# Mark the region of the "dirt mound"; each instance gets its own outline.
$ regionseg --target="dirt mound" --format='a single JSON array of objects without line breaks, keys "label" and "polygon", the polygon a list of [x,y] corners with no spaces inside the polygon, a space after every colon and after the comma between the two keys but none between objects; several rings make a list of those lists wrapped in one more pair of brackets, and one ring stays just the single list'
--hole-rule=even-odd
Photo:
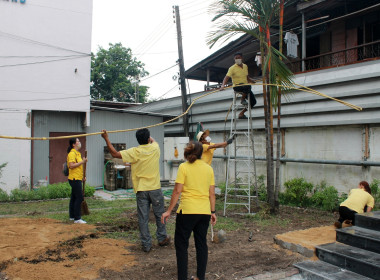
[{"label": "dirt mound", "polygon": [[94,231],[94,226],[86,225],[66,224],[48,219],[2,219],[0,223],[2,230],[0,234],[0,255],[1,257],[0,266],[3,276],[0,275],[0,278],[5,278],[4,274],[11,279],[85,279],[98,279],[100,270],[104,269],[115,271],[121,271],[127,266],[131,266],[135,264],[134,256],[126,249],[131,245],[124,241],[111,239],[100,238]]},{"label": "dirt mound", "polygon": [[[157,240],[153,240],[153,249],[148,253],[143,252],[139,243],[129,245],[126,241],[103,238],[104,234],[114,232],[127,232],[132,231],[134,235],[138,230],[136,212],[120,214],[120,218],[109,223],[99,223],[95,225],[66,223],[48,219],[0,219],[0,279],[24,280],[45,279],[124,279],[132,280],[153,279],[177,279],[177,273],[175,249],[173,243],[166,247],[157,246]],[[292,264],[305,258],[299,254],[288,251],[273,243],[273,237],[290,231],[307,229],[311,227],[332,225],[338,214],[288,207],[283,207],[276,217],[261,220],[260,215],[256,219],[240,216],[234,217],[234,221],[240,223],[238,229],[234,230],[231,226],[227,233],[225,242],[217,244],[211,242],[211,236],[208,236],[209,255],[206,278],[212,280],[224,280],[239,279],[248,276],[291,269]],[[195,275],[196,269],[195,247],[192,237],[189,248],[189,275]],[[154,224],[154,218],[151,216],[151,223]],[[169,223],[175,223],[173,218]],[[221,217],[219,222],[224,223]]]}]

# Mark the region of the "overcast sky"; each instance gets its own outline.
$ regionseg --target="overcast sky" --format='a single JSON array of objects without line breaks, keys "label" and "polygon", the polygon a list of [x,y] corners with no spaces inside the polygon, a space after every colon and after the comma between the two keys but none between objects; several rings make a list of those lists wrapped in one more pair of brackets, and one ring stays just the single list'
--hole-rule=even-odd
[{"label": "overcast sky", "polygon": [[[182,30],[185,67],[187,69],[217,50],[220,45],[210,50],[206,43],[206,36],[212,26],[211,20],[213,16],[207,11],[213,0],[141,0],[137,1],[115,0],[93,0],[93,9],[92,51],[96,52],[99,45],[108,49],[108,43],[114,43],[121,42],[124,47],[131,48],[134,55],[145,64],[145,68],[151,76],[176,64],[178,56],[176,25],[173,21],[173,5],[179,5]],[[178,76],[179,68],[176,66],[154,77],[141,79],[141,84],[150,87],[150,98],[166,98],[180,95],[178,83],[173,77]],[[197,83],[190,82],[190,92],[202,91],[205,82]]]}]

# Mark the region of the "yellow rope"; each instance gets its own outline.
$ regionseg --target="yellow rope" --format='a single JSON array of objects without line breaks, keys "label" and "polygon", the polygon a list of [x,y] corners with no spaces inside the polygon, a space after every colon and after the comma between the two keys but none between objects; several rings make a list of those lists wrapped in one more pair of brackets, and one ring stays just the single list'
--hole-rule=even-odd
[{"label": "yellow rope", "polygon": [[[349,103],[326,95],[313,89],[301,85],[295,84],[301,88],[298,88],[290,86],[275,84],[257,83],[253,84],[249,83],[248,85],[262,85],[275,86],[307,92],[328,98],[338,102],[344,105],[354,109],[358,111],[362,111],[362,108],[358,106]],[[202,95],[194,99],[190,105],[187,110],[178,116],[164,122],[159,123],[152,125],[136,128],[121,130],[107,131],[107,133],[115,133],[135,131],[141,129],[146,128],[150,128],[167,124],[176,120],[182,117],[187,114],[196,101],[207,96],[216,92],[220,92],[220,90],[218,89]],[[88,136],[99,135],[103,132],[95,132],[93,133],[82,134],[54,137],[20,137],[0,135],[0,138],[4,139],[23,140],[53,140],[73,138]],[[231,87],[224,87],[229,89]]]}]

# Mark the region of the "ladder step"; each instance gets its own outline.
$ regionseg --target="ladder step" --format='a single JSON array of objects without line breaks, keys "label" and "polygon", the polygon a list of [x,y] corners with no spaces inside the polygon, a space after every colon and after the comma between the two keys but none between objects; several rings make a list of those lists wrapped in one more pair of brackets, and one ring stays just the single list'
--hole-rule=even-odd
[{"label": "ladder step", "polygon": [[233,161],[253,161],[253,158],[245,159],[238,159],[240,158],[236,159],[237,158],[233,159],[231,158],[228,160]]},{"label": "ladder step", "polygon": [[251,190],[249,189],[235,188],[227,188],[227,192],[232,191],[243,191],[247,192]]},{"label": "ladder step", "polygon": [[236,131],[232,134],[240,135],[244,134],[245,135],[248,133],[244,131]]},{"label": "ladder step", "polygon": [[226,202],[227,205],[238,205],[249,206],[249,204],[247,203],[236,203]]},{"label": "ladder step", "polygon": [[235,182],[232,184],[231,185],[235,184],[233,185],[242,186],[247,186],[248,184],[248,182]]},{"label": "ladder step", "polygon": [[[250,196],[246,195],[245,196],[243,195],[235,195],[229,194],[229,199],[232,200],[236,200],[237,197],[239,200],[243,200],[245,201],[249,200]],[[244,202],[247,203],[249,202]]]}]

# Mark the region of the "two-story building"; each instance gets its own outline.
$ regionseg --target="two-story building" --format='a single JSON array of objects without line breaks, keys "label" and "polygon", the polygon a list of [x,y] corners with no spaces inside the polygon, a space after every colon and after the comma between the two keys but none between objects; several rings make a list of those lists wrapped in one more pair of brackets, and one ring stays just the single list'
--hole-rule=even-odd
[{"label": "two-story building", "polygon": [[[163,120],[162,114],[152,114],[144,112],[125,111],[126,107],[134,106],[135,104],[90,101],[91,45],[92,17],[92,0],[70,0],[60,1],[38,0],[0,0],[0,135],[15,137],[55,137],[97,132],[103,129],[112,130],[130,129],[158,123]],[[19,188],[29,189],[40,182],[53,183],[68,181],[62,172],[62,166],[67,157],[68,139],[52,140],[21,140],[0,138],[0,165],[7,164],[1,169],[0,188],[7,191]],[[102,186],[104,174],[104,140],[98,135],[88,137],[81,137],[82,146],[81,153],[88,149],[87,182],[94,186]],[[137,145],[134,133],[125,133],[111,134],[110,138],[113,143],[126,144],[127,148]],[[150,130],[163,150],[163,130],[157,127]]]},{"label": "two-story building", "polygon": [[[281,182],[296,177],[303,177],[315,183],[320,183],[323,179],[341,191],[346,191],[356,186],[359,181],[380,179],[380,146],[375,144],[380,140],[380,5],[378,1],[367,0],[363,1],[313,0],[311,1],[290,1],[285,10],[284,36],[288,32],[297,37],[296,53],[291,57],[288,52],[288,45],[284,44],[284,53],[288,58],[287,63],[294,73],[294,82],[314,89],[328,95],[362,107],[363,111],[358,111],[339,103],[314,94],[294,90],[284,98],[281,111]],[[257,57],[260,56],[259,41],[245,34],[185,71],[186,78],[205,82],[205,92],[189,94],[188,98],[189,102],[205,93],[218,88],[232,63],[234,53],[241,52],[253,78],[260,79],[261,72]],[[201,122],[204,128],[210,129],[213,142],[223,141],[230,126],[230,115],[226,118],[233,96],[232,88],[199,99],[189,112],[190,132],[195,133],[197,124]],[[265,141],[262,87],[257,85],[252,87],[258,104],[253,109],[252,121],[255,132],[255,145],[258,175],[265,174]],[[150,111],[167,113],[177,115],[181,113],[181,96],[148,104],[144,109]],[[219,149],[215,153],[213,165],[218,183],[224,182],[226,166],[224,151]],[[182,120],[165,125],[165,136],[178,136],[183,134]],[[278,30],[274,26],[272,31],[274,44],[278,46]],[[237,124],[242,130],[246,125],[246,121]]]}]

